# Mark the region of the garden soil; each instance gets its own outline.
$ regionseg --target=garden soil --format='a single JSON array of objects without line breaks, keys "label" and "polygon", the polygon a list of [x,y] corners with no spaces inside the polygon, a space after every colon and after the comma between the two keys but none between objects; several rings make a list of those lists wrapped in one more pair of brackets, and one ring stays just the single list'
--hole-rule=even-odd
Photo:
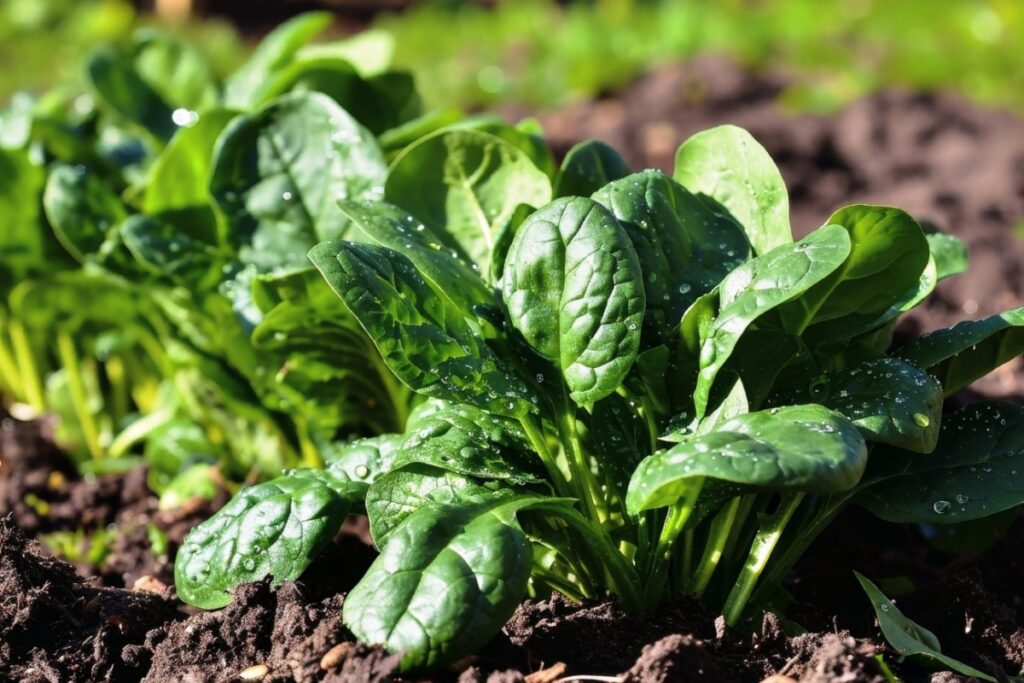
[{"label": "garden soil", "polygon": [[[356,643],[339,619],[344,596],[375,556],[366,540],[365,521],[354,517],[301,581],[273,587],[267,582],[241,586],[231,607],[200,613],[173,596],[173,556],[185,532],[225,501],[193,502],[178,510],[160,510],[145,485],[145,470],[83,480],[51,438],[51,425],[0,416],[0,681],[396,681],[398,657]],[[575,604],[559,597],[524,602],[500,634],[478,654],[424,680],[551,683],[567,676],[599,675],[622,681],[883,682],[882,661],[909,682],[968,680],[900,659],[881,638],[870,605],[851,574],[853,568],[888,586],[914,587],[896,599],[900,609],[936,633],[946,652],[1003,680],[1024,670],[1024,628],[1020,627],[1024,592],[1024,519],[979,559],[952,559],[926,544],[915,529],[882,524],[856,508],[843,514],[796,568],[787,587],[795,599],[784,620],[767,613],[757,634],[735,632],[695,602],[685,600],[642,618],[621,614],[610,601]],[[1024,299],[1024,249],[1012,231],[1024,213],[1024,120],[971,105],[954,96],[885,92],[856,103],[833,117],[789,116],[775,104],[785,79],[748,74],[719,59],[656,70],[618,97],[541,115],[554,144],[563,152],[580,139],[597,136],[619,147],[635,166],[670,169],[676,143],[694,131],[728,121],[748,127],[775,156],[790,186],[795,229],[806,233],[840,204],[862,201],[899,205],[968,241],[973,264],[968,274],[941,286],[938,299],[910,324],[927,330],[1017,305]],[[72,566],[51,556],[36,539],[78,529],[115,531],[113,544],[100,567]],[[973,388],[982,395],[1023,399],[1020,364]],[[160,553],[150,547],[154,532],[166,540]],[[794,623],[807,631],[792,637]]]}]

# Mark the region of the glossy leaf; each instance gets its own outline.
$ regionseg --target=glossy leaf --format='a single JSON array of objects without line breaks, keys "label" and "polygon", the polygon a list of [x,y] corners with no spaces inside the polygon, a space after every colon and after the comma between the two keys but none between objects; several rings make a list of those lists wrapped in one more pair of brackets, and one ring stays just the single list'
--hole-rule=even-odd
[{"label": "glossy leaf", "polygon": [[952,235],[939,232],[934,232],[926,235],[931,254],[936,263],[937,277],[940,280],[960,274],[967,270],[969,257],[967,246],[959,239]]},{"label": "glossy leaf", "polygon": [[530,216],[518,231],[509,251],[501,283],[510,321],[534,349],[559,367],[573,400],[580,404],[591,404],[610,394],[619,386],[632,366],[639,348],[645,300],[642,270],[628,236],[612,215],[594,201],[582,198],[558,199]]},{"label": "glossy leaf", "polygon": [[661,451],[645,459],[636,470],[630,483],[626,506],[634,514],[644,510],[672,505],[686,489],[692,478],[705,477],[774,490],[832,493],[847,490],[859,481],[867,460],[867,449],[864,441],[854,425],[840,415],[819,405],[806,404],[739,415],[722,423],[713,431],[688,438],[666,451]]},{"label": "glossy leaf", "polygon": [[1024,407],[1005,403],[983,402],[974,404],[944,419],[937,449],[928,456],[882,452],[876,456],[880,463],[878,467],[873,465],[871,479],[876,482],[859,494],[857,501],[878,516],[892,522],[920,522],[936,524],[952,524],[986,517],[1024,503]]},{"label": "glossy leaf", "polygon": [[111,188],[93,173],[81,167],[58,166],[50,173],[43,198],[43,204],[47,217],[59,241],[74,258],[81,262],[96,256],[106,240],[109,231],[127,216],[127,209]]},{"label": "glossy leaf", "polygon": [[310,251],[310,259],[374,341],[388,367],[405,383],[419,393],[487,409],[500,415],[521,416],[533,411],[533,397],[528,389],[472,330],[464,312],[437,294],[418,272],[410,260],[398,252],[382,247],[342,242],[327,242]]},{"label": "glossy leaf", "polygon": [[499,238],[498,229],[506,223],[520,204],[541,206],[551,199],[551,181],[521,150],[495,136],[475,130],[452,129],[431,135],[412,145],[392,163],[385,187],[386,200],[405,209],[418,218],[439,237],[444,245],[477,265],[482,273],[488,273],[493,250]]},{"label": "glossy leaf", "polygon": [[590,196],[611,182],[626,177],[632,172],[629,166],[613,148],[598,140],[588,140],[576,144],[566,154],[556,177],[554,197],[577,196]]},{"label": "glossy leaf", "polygon": [[506,502],[495,501],[467,507],[451,508],[421,507],[390,534],[386,546],[359,583],[348,593],[343,610],[345,624],[361,641],[383,645],[393,652],[401,652],[403,669],[434,666],[470,654],[489,639],[508,618],[525,593],[532,562],[531,544],[515,520],[517,501]]},{"label": "glossy leaf", "polygon": [[241,262],[254,264],[260,272],[306,265],[306,252],[319,241],[343,237],[349,222],[336,206],[338,199],[378,198],[386,171],[382,155],[373,137],[330,99],[316,92],[284,96],[253,114],[240,116],[233,120],[217,142],[210,190],[228,221],[228,243],[237,248]]},{"label": "glossy leaf", "polygon": [[724,125],[695,134],[682,144],[676,154],[674,178],[694,194],[708,196],[723,206],[744,229],[755,254],[764,254],[779,246],[792,242],[792,232],[790,227],[788,194],[782,177],[766,150],[746,131],[733,125]]},{"label": "glossy leaf", "polygon": [[228,261],[208,246],[194,239],[173,226],[150,217],[135,215],[124,221],[119,228],[120,235],[125,245],[138,262],[162,279],[197,289],[206,289],[214,286],[220,279],[222,269]]},{"label": "glossy leaf", "polygon": [[92,53],[86,63],[86,81],[100,101],[122,119],[139,127],[151,136],[158,144],[166,143],[178,129],[174,120],[174,106],[166,101],[158,90],[141,76],[135,68],[131,56],[111,46],[103,46]]},{"label": "glossy leaf", "polygon": [[749,258],[750,246],[740,226],[722,211],[716,211],[704,200],[699,199],[660,171],[643,171],[610,183],[592,197],[610,211],[622,225],[636,250],[644,276],[647,306],[644,321],[644,345],[648,347],[664,342],[671,328],[677,324],[688,307],[700,296],[714,288],[729,272]]},{"label": "glossy leaf", "polygon": [[909,342],[897,351],[897,355],[926,370],[941,381],[945,396],[950,396],[996,368],[1024,353],[1024,308],[1017,308],[982,320],[962,322],[951,328],[930,333]]},{"label": "glossy leaf", "polygon": [[298,578],[309,564],[336,534],[351,504],[344,482],[321,470],[296,470],[271,481],[244,489],[223,508],[202,524],[191,531],[184,541],[175,562],[175,583],[178,596],[189,603],[209,610],[229,604],[234,586],[270,575],[276,584]]},{"label": "glossy leaf", "polygon": [[700,357],[700,370],[694,395],[697,416],[702,417],[706,408],[711,388],[718,373],[728,360],[745,330],[761,316],[784,303],[800,296],[840,267],[850,252],[850,241],[847,231],[838,226],[828,226],[812,233],[797,243],[783,245],[736,268],[720,285],[721,306],[717,316],[702,338]]}]

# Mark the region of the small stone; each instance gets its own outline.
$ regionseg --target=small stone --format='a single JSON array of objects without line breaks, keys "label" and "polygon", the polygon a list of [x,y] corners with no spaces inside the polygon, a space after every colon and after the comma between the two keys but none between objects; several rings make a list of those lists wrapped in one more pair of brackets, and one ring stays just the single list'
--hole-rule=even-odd
[{"label": "small stone", "polygon": [[269,672],[269,667],[265,664],[259,664],[248,667],[239,673],[238,678],[244,681],[259,681],[266,677]]},{"label": "small stone", "polygon": [[343,642],[334,646],[324,654],[320,661],[320,668],[325,671],[340,668],[347,658],[351,650],[352,644],[348,642]]}]

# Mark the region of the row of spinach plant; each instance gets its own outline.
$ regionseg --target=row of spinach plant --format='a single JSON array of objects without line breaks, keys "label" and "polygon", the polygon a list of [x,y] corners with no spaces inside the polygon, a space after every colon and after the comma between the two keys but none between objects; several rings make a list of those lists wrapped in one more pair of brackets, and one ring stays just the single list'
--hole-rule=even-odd
[{"label": "row of spinach plant", "polygon": [[632,171],[614,150],[597,141],[580,143],[558,165],[534,124],[421,111],[411,81],[402,73],[357,71],[345,45],[307,45],[326,20],[309,14],[271,33],[242,69],[220,84],[190,48],[157,33],[140,33],[132,45],[100,49],[88,63],[88,97],[43,99],[4,119],[3,333],[0,337],[0,380],[9,396],[60,415],[67,437],[94,471],[147,459],[154,489],[180,497],[200,492],[214,467],[235,477],[281,475],[247,488],[189,535],[175,562],[180,597],[205,609],[226,605],[236,584],[271,575],[276,582],[297,578],[337,532],[347,513],[365,512],[380,555],[344,602],[345,623],[359,638],[402,652],[405,668],[441,665],[473,652],[498,630],[524,595],[558,591],[577,599],[613,594],[627,610],[642,612],[681,595],[696,595],[737,626],[762,607],[785,608],[785,575],[844,507],[858,503],[888,521],[935,524],[1004,520],[1024,499],[1024,407],[985,401],[943,413],[944,400],[1024,350],[1024,308],[893,345],[897,320],[967,264],[964,246],[895,208],[861,205],[841,208],[806,238],[793,240],[783,179],[764,149],[744,130],[723,125],[683,142],[672,174]]}]

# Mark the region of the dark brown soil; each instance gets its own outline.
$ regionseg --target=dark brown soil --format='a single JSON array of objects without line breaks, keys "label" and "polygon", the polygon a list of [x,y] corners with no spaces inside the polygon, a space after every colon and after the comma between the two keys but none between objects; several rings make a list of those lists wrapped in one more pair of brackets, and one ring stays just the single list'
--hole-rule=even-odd
[{"label": "dark brown soil", "polygon": [[[914,314],[906,333],[930,330],[1024,305],[1024,121],[1011,113],[979,107],[952,93],[924,94],[887,90],[856,102],[833,116],[793,115],[778,104],[778,97],[787,83],[785,76],[751,73],[722,58],[705,57],[689,63],[664,66],[643,77],[614,98],[580,104],[539,116],[546,133],[560,154],[582,139],[599,138],[617,148],[635,168],[658,168],[671,173],[678,144],[693,133],[729,122],[748,128],[776,160],[789,188],[794,229],[801,235],[822,224],[834,210],[849,203],[875,203],[897,206],[968,242],[972,263],[966,274],[941,284],[927,306]],[[1017,360],[978,385],[986,395],[1024,399],[1024,360]],[[526,112],[508,111],[513,118]]]}]

